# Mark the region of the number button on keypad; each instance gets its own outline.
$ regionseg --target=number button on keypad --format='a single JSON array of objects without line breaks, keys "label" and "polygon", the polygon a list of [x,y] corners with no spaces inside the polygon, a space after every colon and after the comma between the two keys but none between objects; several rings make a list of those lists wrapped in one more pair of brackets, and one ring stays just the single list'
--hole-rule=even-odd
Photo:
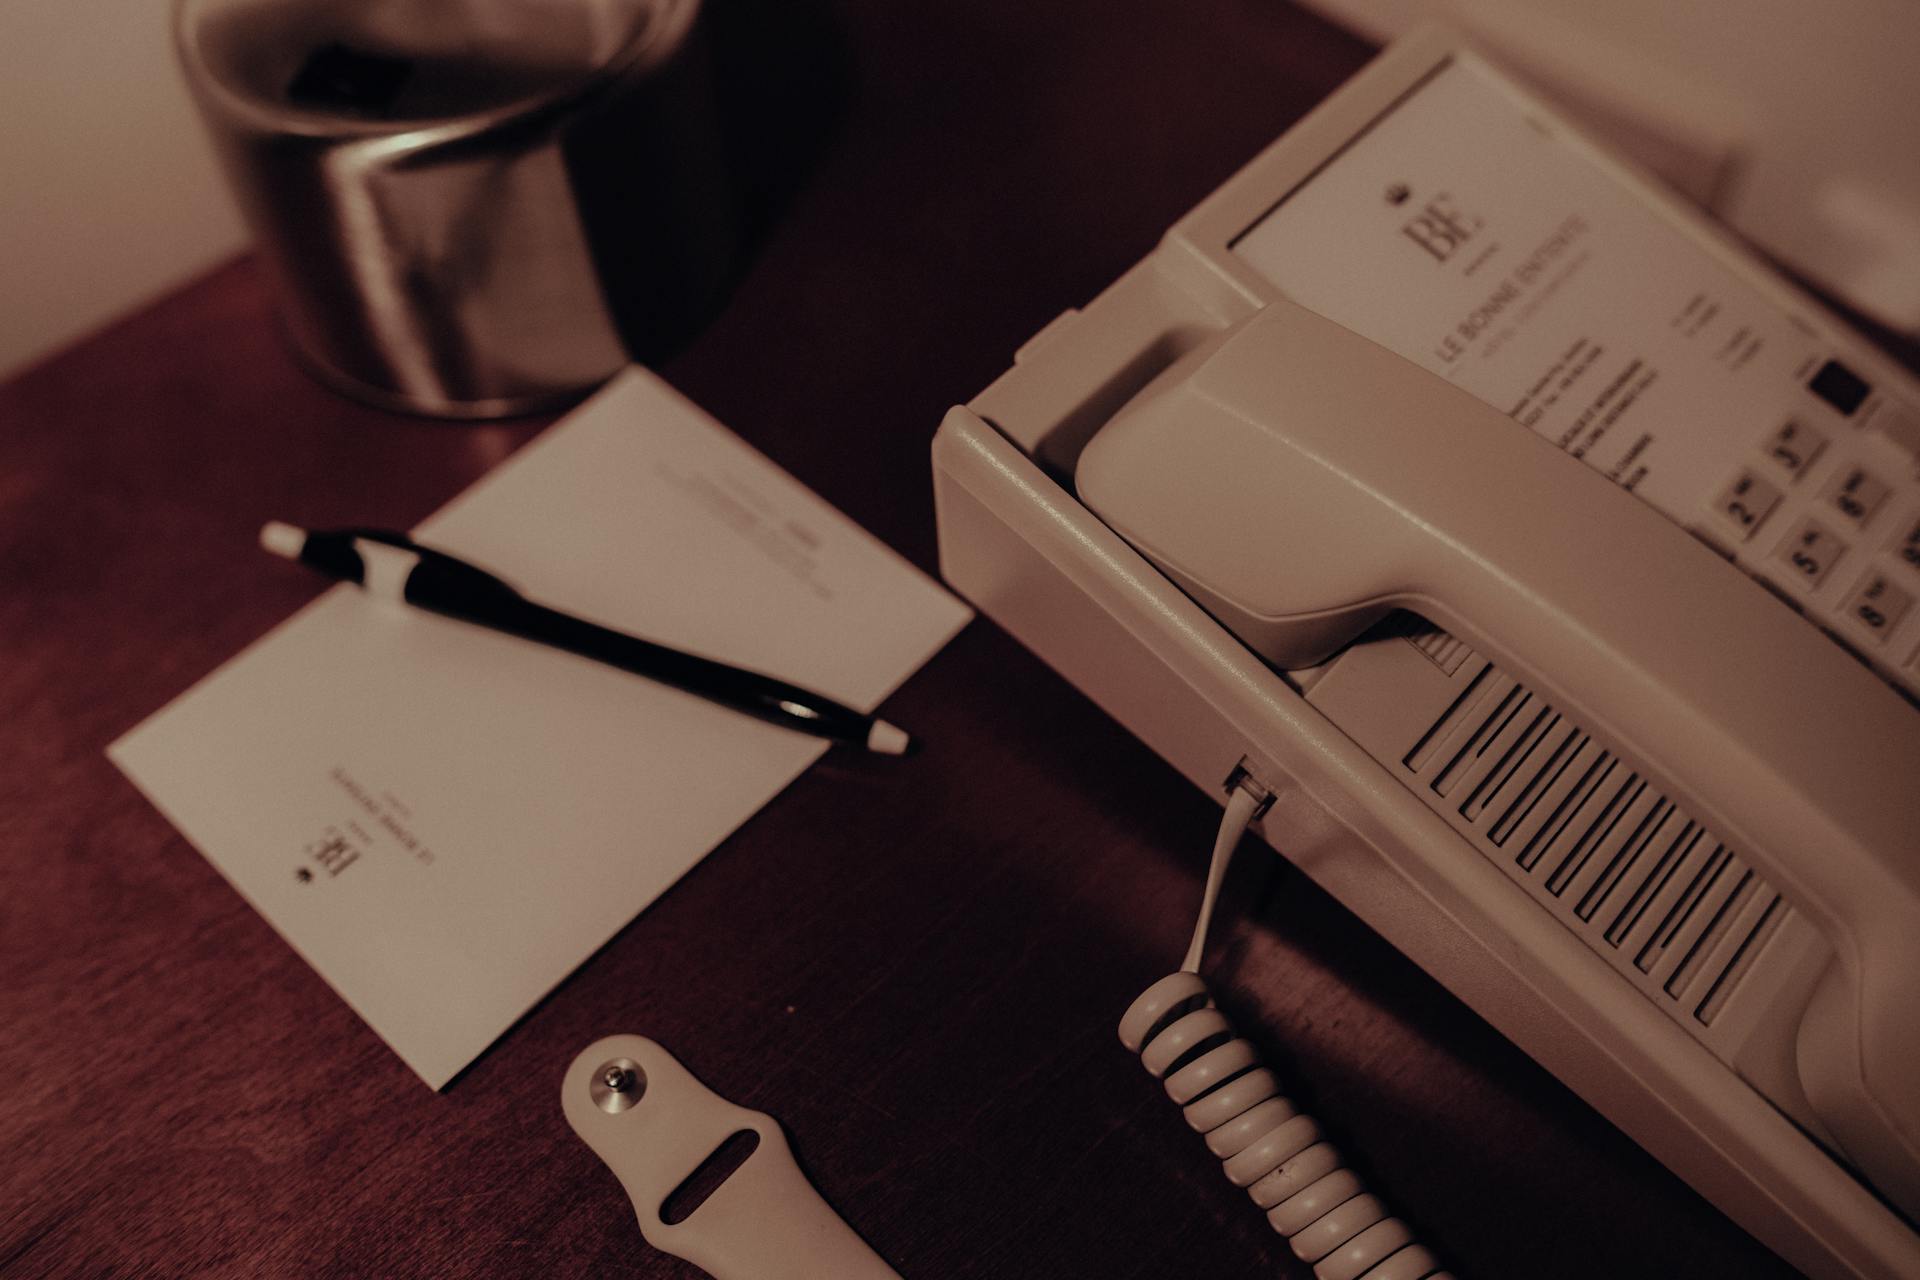
[{"label": "number button on keypad", "polygon": [[1873,417],[1873,429],[1879,433],[1912,460],[1920,460],[1920,410],[1895,402],[1888,402]]},{"label": "number button on keypad", "polygon": [[1847,544],[1835,534],[1811,519],[1802,519],[1775,550],[1775,557],[1792,571],[1791,575],[1809,589],[1817,588],[1847,548]]},{"label": "number button on keypad", "polygon": [[1855,589],[1843,610],[1854,622],[1876,640],[1883,640],[1894,631],[1912,603],[1912,596],[1878,571],[1868,574]]},{"label": "number button on keypad", "polygon": [[1866,525],[1890,493],[1890,487],[1860,466],[1843,468],[1836,476],[1826,495],[1829,506],[1843,518],[1857,527]]},{"label": "number button on keypad", "polygon": [[1822,433],[1796,419],[1789,419],[1776,430],[1763,446],[1767,456],[1793,480],[1799,479],[1811,466],[1825,446],[1826,440]]},{"label": "number button on keypad", "polygon": [[1908,568],[1920,573],[1920,516],[1916,516],[1902,536],[1893,544],[1892,551],[1895,557]]},{"label": "number button on keypad", "polygon": [[1780,500],[1781,492],[1777,487],[1744,469],[1720,494],[1713,505],[1723,520],[1730,524],[1742,540],[1750,536]]}]

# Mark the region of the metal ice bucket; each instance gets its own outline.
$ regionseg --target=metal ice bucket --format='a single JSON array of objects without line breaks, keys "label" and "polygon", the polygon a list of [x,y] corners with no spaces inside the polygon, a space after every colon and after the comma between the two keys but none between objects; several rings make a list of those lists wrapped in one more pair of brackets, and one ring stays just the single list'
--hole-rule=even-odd
[{"label": "metal ice bucket", "polygon": [[697,22],[700,0],[176,0],[175,33],[180,60],[268,270],[292,345],[318,376],[352,395],[388,407],[446,416],[485,417],[540,410],[579,396],[629,360],[657,354],[710,314],[726,287],[735,229]]}]

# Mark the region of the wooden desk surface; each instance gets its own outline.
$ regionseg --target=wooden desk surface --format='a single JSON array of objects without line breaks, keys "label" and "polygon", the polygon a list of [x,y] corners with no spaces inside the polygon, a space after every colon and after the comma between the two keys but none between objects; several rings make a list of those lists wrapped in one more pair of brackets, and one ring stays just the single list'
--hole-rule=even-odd
[{"label": "wooden desk surface", "polygon": [[[1115,1020],[1139,988],[1178,961],[1218,810],[1007,636],[979,620],[887,705],[932,747],[904,763],[830,758],[802,778],[561,986],[439,1097],[428,1091],[104,759],[107,743],[287,615],[316,588],[253,549],[262,519],[411,525],[533,436],[539,422],[460,427],[387,415],[336,399],[296,370],[275,336],[258,271],[243,260],[0,387],[0,1273],[23,1276],[693,1276],[694,1270],[647,1248],[613,1179],[565,1127],[556,1096],[563,1067],[593,1038],[628,1030],[658,1038],[722,1094],[778,1116],[824,1195],[907,1277],[1305,1275],[1114,1038]],[[1274,3],[903,5],[867,0],[839,12],[853,88],[839,131],[770,233],[726,314],[662,372],[834,504],[927,569],[936,563],[926,449],[941,414],[999,373],[1024,338],[1137,260],[1168,224],[1360,65],[1369,51],[1306,14]],[[1461,1277],[1769,1276],[1792,1273],[1283,862],[1243,861],[1213,965],[1230,1007]]]}]

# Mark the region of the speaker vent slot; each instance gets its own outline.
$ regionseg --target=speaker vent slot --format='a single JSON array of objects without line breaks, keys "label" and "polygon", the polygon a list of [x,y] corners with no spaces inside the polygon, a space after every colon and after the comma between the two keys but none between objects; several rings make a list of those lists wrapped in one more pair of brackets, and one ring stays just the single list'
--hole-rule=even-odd
[{"label": "speaker vent slot", "polygon": [[1759,952],[1791,911],[1776,890],[1725,844],[1589,731],[1524,685],[1471,653],[1444,632],[1426,631],[1402,637],[1437,665],[1452,664],[1460,691],[1420,733],[1400,763],[1418,793],[1588,944],[1676,1018],[1707,1026],[1735,999]]}]

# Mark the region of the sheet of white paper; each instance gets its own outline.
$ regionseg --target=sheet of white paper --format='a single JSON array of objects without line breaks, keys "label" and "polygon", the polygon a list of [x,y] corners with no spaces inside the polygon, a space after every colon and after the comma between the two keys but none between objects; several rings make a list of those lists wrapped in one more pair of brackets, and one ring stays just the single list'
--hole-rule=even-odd
[{"label": "sheet of white paper", "polygon": [[[429,1085],[439,1089],[543,995],[828,748],[824,743],[582,659],[414,610],[380,604],[351,586],[337,586],[115,743],[108,755]],[[626,631],[770,673],[869,711],[966,623],[967,607],[652,376],[633,369],[418,528],[419,539],[491,569],[537,600]]]}]

